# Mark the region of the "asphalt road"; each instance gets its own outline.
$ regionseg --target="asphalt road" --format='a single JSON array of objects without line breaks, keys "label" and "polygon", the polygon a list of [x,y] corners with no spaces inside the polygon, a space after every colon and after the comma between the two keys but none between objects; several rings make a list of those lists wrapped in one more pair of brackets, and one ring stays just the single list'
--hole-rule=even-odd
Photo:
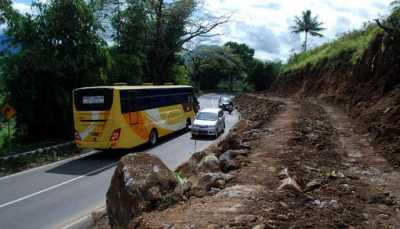
[{"label": "asphalt road", "polygon": [[[8,229],[47,228],[61,228],[90,213],[94,210],[105,205],[105,196],[117,162],[124,153],[120,152],[93,152],[89,156],[63,161],[11,176],[0,178],[0,228]],[[132,151],[137,152],[146,152],[160,157],[169,168],[173,169],[190,158],[194,151],[201,151],[216,140],[206,139],[196,140],[196,147],[190,133],[181,132],[160,140],[160,144],[153,148],[139,147]],[[218,94],[207,94],[199,98],[201,108],[216,107],[218,102]],[[226,114],[226,134],[238,119],[238,115],[234,112],[232,115]]]}]

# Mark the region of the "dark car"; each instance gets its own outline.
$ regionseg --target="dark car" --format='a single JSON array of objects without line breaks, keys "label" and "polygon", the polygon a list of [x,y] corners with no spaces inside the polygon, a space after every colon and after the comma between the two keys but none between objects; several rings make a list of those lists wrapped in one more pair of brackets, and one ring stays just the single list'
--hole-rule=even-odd
[{"label": "dark car", "polygon": [[234,108],[233,103],[231,99],[227,97],[222,97],[221,99],[220,97],[219,104],[219,108],[220,108],[226,111],[231,112],[232,112]]}]

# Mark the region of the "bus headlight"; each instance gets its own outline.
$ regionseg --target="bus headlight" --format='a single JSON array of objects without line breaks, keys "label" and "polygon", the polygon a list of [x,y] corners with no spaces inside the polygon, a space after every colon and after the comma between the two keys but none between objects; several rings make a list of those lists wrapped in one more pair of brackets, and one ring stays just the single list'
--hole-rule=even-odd
[{"label": "bus headlight", "polygon": [[120,138],[121,129],[120,128],[115,130],[114,130],[111,136],[111,141],[115,142],[116,141]]},{"label": "bus headlight", "polygon": [[81,139],[80,135],[78,131],[75,131],[74,136],[74,137],[76,141],[80,141]]}]

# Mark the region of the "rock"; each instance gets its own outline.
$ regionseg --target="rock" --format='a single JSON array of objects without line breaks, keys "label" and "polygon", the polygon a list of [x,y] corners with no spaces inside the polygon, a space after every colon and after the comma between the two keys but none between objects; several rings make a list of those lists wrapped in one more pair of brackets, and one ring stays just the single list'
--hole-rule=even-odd
[{"label": "rock", "polygon": [[391,216],[390,215],[381,213],[381,214],[378,215],[379,218],[383,220],[387,220],[391,218]]},{"label": "rock", "polygon": [[305,191],[307,192],[312,191],[319,188],[320,186],[321,188],[321,182],[317,180],[313,180],[313,181],[308,182],[306,185]]},{"label": "rock", "polygon": [[257,221],[257,217],[253,215],[238,215],[240,216],[236,216],[234,220],[235,224],[242,225],[248,225]]},{"label": "rock", "polygon": [[211,224],[207,226],[207,229],[218,229],[222,227],[216,224]]},{"label": "rock", "polygon": [[290,177],[289,173],[288,168],[285,168],[279,172],[278,177],[282,180],[287,178]]},{"label": "rock", "polygon": [[284,221],[286,221],[290,218],[286,215],[282,214],[278,215],[275,217],[279,220]]},{"label": "rock", "polygon": [[188,179],[188,183],[190,184],[190,191],[188,192],[189,196],[193,196],[201,198],[207,195],[207,187],[203,184],[202,184],[197,176],[193,176]]},{"label": "rock", "polygon": [[339,206],[337,200],[323,201],[318,200],[314,200],[314,202],[312,202],[320,208],[338,208]]},{"label": "rock", "polygon": [[200,172],[216,172],[220,171],[220,168],[219,164],[220,162],[218,158],[214,155],[207,155],[202,159],[198,165],[197,170]]},{"label": "rock", "polygon": [[206,196],[209,191],[213,188],[217,189],[221,189],[225,187],[226,182],[230,181],[233,177],[232,175],[221,173],[203,173],[198,176],[196,176],[190,177],[188,181],[191,185],[191,194],[197,197],[202,197]]},{"label": "rock", "polygon": [[329,178],[335,178],[333,179],[340,178],[344,178],[345,177],[344,174],[340,172],[333,171],[329,174]]},{"label": "rock", "polygon": [[288,205],[288,204],[285,203],[281,201],[281,202],[278,203],[283,207],[286,208],[290,207]]},{"label": "rock", "polygon": [[302,191],[300,187],[296,181],[296,180],[290,177],[289,177],[285,179],[283,179],[281,184],[278,188],[278,190],[288,189],[291,190],[299,192],[303,192]]},{"label": "rock", "polygon": [[225,187],[226,181],[222,179],[220,179],[216,181],[214,186],[216,186],[212,188],[223,189]]},{"label": "rock", "polygon": [[109,218],[110,224],[112,228],[128,228],[129,222],[140,216],[142,212],[157,208],[161,203],[166,204],[171,204],[179,199],[180,195],[175,192],[178,182],[173,172],[169,170],[163,162],[157,157],[145,154],[129,154],[120,160],[112,178],[111,184],[106,196],[107,212]]},{"label": "rock", "polygon": [[234,159],[240,156],[247,156],[248,152],[247,150],[229,150],[225,152],[219,157],[220,162],[220,166],[222,170],[222,171],[227,172],[238,169],[240,167],[240,163]]},{"label": "rock", "polygon": [[267,227],[263,224],[260,224],[253,226],[252,229],[264,229]]},{"label": "rock", "polygon": [[249,150],[251,150],[253,148],[249,145],[251,144],[247,142],[242,142],[239,147],[242,149]]},{"label": "rock", "polygon": [[221,160],[220,164],[222,171],[227,172],[234,170],[236,170],[240,168],[239,162],[236,161],[231,159],[223,159],[225,160]]},{"label": "rock", "polygon": [[368,198],[368,204],[383,204],[388,206],[392,206],[396,204],[396,201],[394,197],[389,194],[380,193],[372,196]]},{"label": "rock", "polygon": [[190,177],[196,174],[197,174],[198,165],[201,160],[208,155],[206,151],[199,151],[201,152],[194,153],[188,161],[180,165],[179,167],[175,170],[185,177]]}]

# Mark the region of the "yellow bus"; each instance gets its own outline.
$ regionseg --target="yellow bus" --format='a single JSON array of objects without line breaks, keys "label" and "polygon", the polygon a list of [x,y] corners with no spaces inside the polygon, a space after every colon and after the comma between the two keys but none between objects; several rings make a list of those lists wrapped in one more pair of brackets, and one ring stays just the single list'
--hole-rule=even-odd
[{"label": "yellow bus", "polygon": [[189,128],[195,115],[196,105],[197,100],[194,95],[193,87],[187,86],[120,86],[86,87],[73,90],[73,108],[76,145],[80,148],[111,149],[124,149],[131,148],[145,143],[156,144],[159,138],[183,129]]}]

